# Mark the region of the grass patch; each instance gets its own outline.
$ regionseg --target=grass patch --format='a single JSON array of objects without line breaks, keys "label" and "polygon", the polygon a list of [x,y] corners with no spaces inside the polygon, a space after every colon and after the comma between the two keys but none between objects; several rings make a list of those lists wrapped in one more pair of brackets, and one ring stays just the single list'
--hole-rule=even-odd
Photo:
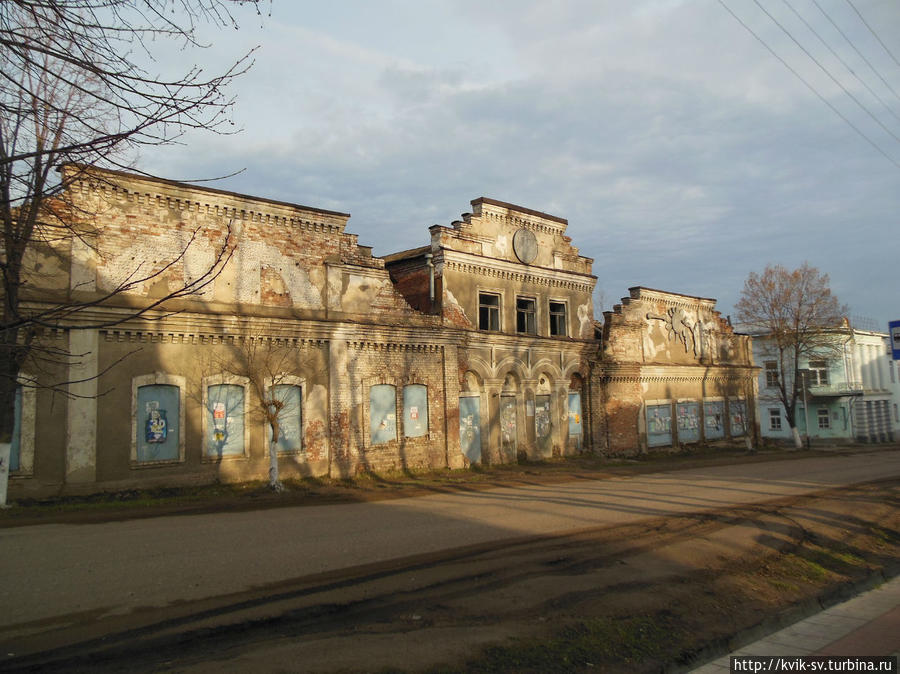
[{"label": "grass patch", "polygon": [[786,592],[791,593],[795,592],[799,590],[798,586],[792,583],[783,580],[775,579],[768,579],[768,583],[774,588],[782,592]]},{"label": "grass patch", "polygon": [[812,562],[835,571],[844,571],[849,570],[853,567],[860,567],[866,565],[864,560],[858,556],[846,550],[831,549],[816,546],[809,549],[806,554],[807,558]]},{"label": "grass patch", "polygon": [[820,583],[827,579],[831,572],[820,564],[797,554],[791,553],[785,555],[781,562],[781,573],[788,577],[814,583]]},{"label": "grass patch", "polygon": [[429,671],[433,674],[447,674],[463,672],[567,672],[607,665],[620,665],[642,670],[642,664],[661,663],[670,658],[679,641],[678,633],[664,616],[644,616],[624,618],[591,618],[564,628],[548,639],[516,639],[511,644],[489,647],[479,656],[468,661],[460,668],[437,667]]}]

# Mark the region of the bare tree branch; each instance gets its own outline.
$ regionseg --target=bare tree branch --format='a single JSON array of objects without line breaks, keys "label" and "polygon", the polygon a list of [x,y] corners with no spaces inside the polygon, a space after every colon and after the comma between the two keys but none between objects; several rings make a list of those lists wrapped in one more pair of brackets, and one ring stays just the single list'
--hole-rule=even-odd
[{"label": "bare tree branch", "polygon": [[[227,86],[251,67],[253,49],[213,74],[190,62],[176,75],[158,75],[156,57],[175,47],[190,58],[190,49],[203,47],[197,33],[202,23],[221,28],[238,28],[233,10],[249,4],[260,14],[261,0],[3,0],[0,4],[0,243],[0,443],[9,441],[12,433],[15,390],[26,360],[34,362],[34,372],[43,364],[74,362],[78,357],[44,337],[59,330],[100,329],[166,309],[167,302],[201,293],[217,278],[235,250],[228,230],[207,270],[137,308],[121,309],[107,320],[86,320],[87,312],[111,303],[117,295],[134,292],[150,281],[171,277],[201,232],[194,229],[181,250],[158,268],[147,269],[138,261],[131,273],[109,290],[89,293],[75,281],[62,299],[40,294],[39,273],[29,263],[39,255],[71,264],[75,245],[99,255],[102,214],[89,212],[68,195],[68,186],[91,172],[91,168],[128,169],[137,148],[176,142],[192,128],[232,134],[236,131],[230,116],[234,101]],[[46,385],[60,392],[69,382],[52,381]]]},{"label": "bare tree branch", "polygon": [[796,420],[797,401],[801,393],[800,363],[811,356],[834,357],[837,343],[833,334],[847,314],[847,308],[831,293],[828,275],[805,263],[792,271],[780,265],[768,265],[760,275],[753,271],[747,279],[736,307],[738,320],[752,334],[765,338],[778,365],[778,379],[776,387],[789,424],[794,433],[795,442],[799,443]]}]

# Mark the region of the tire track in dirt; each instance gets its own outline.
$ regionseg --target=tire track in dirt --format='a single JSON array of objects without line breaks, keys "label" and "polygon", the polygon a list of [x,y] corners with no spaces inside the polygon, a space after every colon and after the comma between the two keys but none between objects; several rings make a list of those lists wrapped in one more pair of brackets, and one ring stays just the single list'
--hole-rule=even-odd
[{"label": "tire track in dirt", "polygon": [[742,558],[780,554],[807,539],[806,528],[780,511],[813,498],[806,496],[783,499],[776,503],[648,520],[637,524],[586,529],[556,537],[531,538],[458,550],[296,581],[233,596],[215,606],[204,602],[181,607],[180,615],[172,616],[173,610],[154,610],[159,620],[98,639],[90,639],[20,661],[20,666],[71,671],[150,671],[169,666],[226,669],[239,652],[271,648],[295,641],[299,636],[313,644],[324,640],[334,643],[327,651],[342,650],[368,636],[375,640],[398,635],[481,630],[483,634],[467,640],[474,646],[514,635],[536,634],[567,617],[603,603],[607,597],[644,594],[659,584],[702,573],[714,573]]}]

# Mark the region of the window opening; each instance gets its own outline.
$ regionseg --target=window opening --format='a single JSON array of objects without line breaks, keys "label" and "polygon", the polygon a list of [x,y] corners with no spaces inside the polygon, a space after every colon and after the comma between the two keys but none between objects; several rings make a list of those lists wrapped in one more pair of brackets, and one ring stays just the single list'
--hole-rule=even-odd
[{"label": "window opening", "polygon": [[809,385],[816,386],[823,386],[828,385],[829,381],[828,374],[827,363],[824,359],[809,360],[809,373],[810,378]]},{"label": "window opening", "polygon": [[517,314],[517,332],[525,334],[536,334],[536,303],[534,299],[524,298],[517,298],[517,304],[516,308]]},{"label": "window opening", "polygon": [[770,430],[782,430],[782,423],[780,410],[776,408],[770,408],[769,412]]},{"label": "window opening", "polygon": [[549,303],[550,333],[553,336],[566,336],[567,332],[566,327],[566,303],[550,301]]},{"label": "window opening", "polygon": [[485,330],[500,331],[500,296],[496,294],[486,293],[479,293],[479,329]]},{"label": "window opening", "polygon": [[770,361],[765,361],[765,375],[766,387],[776,387],[779,381],[777,361],[772,360]]}]

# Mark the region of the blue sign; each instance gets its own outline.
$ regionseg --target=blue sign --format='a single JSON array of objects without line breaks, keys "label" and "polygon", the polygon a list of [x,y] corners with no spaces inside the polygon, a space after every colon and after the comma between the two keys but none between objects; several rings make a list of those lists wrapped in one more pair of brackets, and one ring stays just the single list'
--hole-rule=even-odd
[{"label": "blue sign", "polygon": [[900,320],[889,322],[889,330],[891,343],[892,355],[893,360],[900,360]]}]

